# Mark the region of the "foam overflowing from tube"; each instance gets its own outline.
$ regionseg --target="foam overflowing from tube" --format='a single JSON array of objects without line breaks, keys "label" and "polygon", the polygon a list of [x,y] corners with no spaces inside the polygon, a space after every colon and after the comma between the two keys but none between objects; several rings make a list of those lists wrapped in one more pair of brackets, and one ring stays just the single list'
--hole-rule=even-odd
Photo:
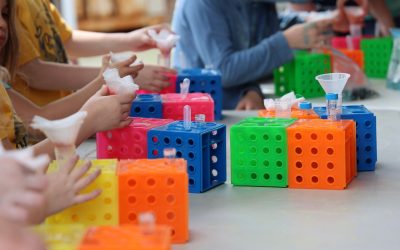
[{"label": "foam overflowing from tube", "polygon": [[190,84],[190,80],[187,78],[185,78],[181,84],[180,82],[180,92],[182,99],[185,99],[187,96],[189,92]]},{"label": "foam overflowing from tube", "polygon": [[151,30],[148,30],[148,34],[156,43],[156,44],[160,51],[164,61],[162,66],[169,67],[170,67],[170,56],[172,48],[176,46],[177,41],[181,38],[179,36],[173,33],[166,29],[162,29],[158,34],[157,31],[153,29],[149,29]]},{"label": "foam overflowing from tube", "polygon": [[34,151],[32,147],[30,147],[20,150],[5,150],[1,142],[0,143],[0,157],[4,157],[12,159],[22,166],[29,170],[34,171],[42,171],[49,164],[50,160],[49,156],[44,154],[36,156],[34,155]]},{"label": "foam overflowing from tube", "polygon": [[113,94],[118,94],[116,95],[127,93],[135,93],[139,88],[139,86],[135,84],[132,77],[130,76],[126,76],[122,78],[120,77],[118,69],[114,68],[104,70],[103,77],[112,95]]},{"label": "foam overflowing from tube", "polygon": [[32,128],[37,129],[43,132],[54,145],[55,148],[56,159],[60,165],[62,161],[67,160],[76,155],[76,150],[75,143],[81,126],[84,120],[87,115],[87,111],[80,111],[72,115],[63,119],[51,121],[39,116],[35,116],[31,125]]}]

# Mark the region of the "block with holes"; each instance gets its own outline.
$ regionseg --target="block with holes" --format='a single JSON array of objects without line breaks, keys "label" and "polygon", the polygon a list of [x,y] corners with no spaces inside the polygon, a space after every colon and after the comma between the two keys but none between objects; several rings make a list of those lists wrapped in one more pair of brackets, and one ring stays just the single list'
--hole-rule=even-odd
[{"label": "block with holes", "polygon": [[[304,110],[296,109],[292,109],[291,112],[291,118],[306,119],[320,119],[320,118],[317,113],[314,112],[316,111],[310,110],[310,112],[305,112]],[[267,118],[267,117],[271,118],[276,117],[276,115],[275,110],[268,110],[264,109],[258,111],[258,116],[261,117]]]},{"label": "block with holes", "polygon": [[390,60],[392,52],[393,43],[393,39],[390,37],[383,37],[385,38],[361,39],[361,48],[364,53],[364,66],[365,72],[368,77],[377,78],[386,78],[388,70]]},{"label": "block with holes", "polygon": [[[64,224],[81,224],[86,226],[99,225],[118,225],[119,221],[118,210],[118,181],[116,173],[117,161],[115,160],[92,160],[92,166],[88,173],[90,173],[97,169],[101,169],[101,174],[94,182],[82,191],[82,193],[88,193],[97,189],[102,190],[101,194],[96,198],[90,201],[69,208],[59,213],[48,218],[46,223],[59,225]],[[55,171],[55,162],[51,166],[49,171]]]},{"label": "block with holes", "polygon": [[189,93],[185,98],[180,94],[174,94],[166,94],[162,95],[163,109],[163,118],[166,119],[179,120],[183,120],[183,109],[185,105],[189,105],[191,108],[191,112],[192,120],[195,120],[195,116],[198,114],[205,114],[205,121],[214,121],[214,102],[209,94],[199,93]]},{"label": "block with holes", "polygon": [[139,94],[136,98],[132,104],[130,112],[130,116],[133,117],[156,118],[162,118],[162,103],[161,96],[157,94]]},{"label": "block with holes", "polygon": [[[357,171],[374,171],[377,160],[377,150],[376,127],[376,116],[366,108],[362,105],[351,105],[347,106],[343,106],[341,118],[347,120],[354,120],[356,123],[357,163]],[[317,107],[313,109],[324,119],[328,118],[327,117],[326,112],[326,107]]]},{"label": "block with holes", "polygon": [[164,159],[141,159],[143,160],[120,161],[118,167],[119,191],[119,200],[120,224],[137,224],[138,220],[138,214],[146,212],[152,212],[155,216],[157,224],[166,225],[171,227],[172,242],[177,243],[183,243],[189,240],[188,217],[188,185],[187,164],[184,159],[176,159],[172,160]]},{"label": "block with holes", "polygon": [[117,226],[119,227],[103,226],[90,228],[84,236],[78,250],[171,250],[170,237],[170,228],[166,226],[162,226],[158,225],[148,229],[137,226],[129,225]]},{"label": "block with holes", "polygon": [[97,159],[138,159],[147,158],[148,153],[147,150],[147,134],[150,129],[173,122],[172,120],[167,119],[163,119],[141,118],[137,117],[132,120],[130,125],[126,127],[97,133],[96,137],[97,151]]},{"label": "block with holes", "polygon": [[289,177],[289,188],[328,189],[344,189],[352,180],[357,174],[356,167],[355,123],[349,120],[333,121],[318,119],[311,119],[309,120],[299,120],[287,129],[288,137]]},{"label": "block with holes", "polygon": [[184,69],[179,72],[177,80],[177,86],[178,94],[180,91],[180,83],[186,78],[190,79],[191,81],[189,92],[192,93],[208,93],[213,98],[215,110],[214,111],[214,116],[216,120],[222,120],[222,107],[223,95],[221,78],[221,74],[219,71],[211,69]]},{"label": "block with holes", "polygon": [[264,186],[287,187],[288,183],[287,140],[287,134],[286,129],[297,120],[296,119],[274,118],[247,118],[231,127],[230,133],[231,151],[231,180],[233,185],[254,186]]},{"label": "block with holes", "polygon": [[163,150],[166,148],[176,148],[177,151],[176,156],[187,160],[188,164],[189,184],[189,191],[192,193],[198,193],[206,191],[221,184],[225,183],[226,179],[226,128],[224,124],[210,123],[204,123],[192,122],[191,130],[185,130],[182,121],[178,121],[167,125],[150,130],[148,134],[148,143],[149,147],[148,158],[159,158],[163,156]]},{"label": "block with holes", "polygon": [[84,226],[80,224],[55,225],[42,224],[42,225],[34,227],[34,232],[38,234],[46,245],[47,249],[52,250],[73,250],[78,249],[80,243],[84,235],[86,230]]}]

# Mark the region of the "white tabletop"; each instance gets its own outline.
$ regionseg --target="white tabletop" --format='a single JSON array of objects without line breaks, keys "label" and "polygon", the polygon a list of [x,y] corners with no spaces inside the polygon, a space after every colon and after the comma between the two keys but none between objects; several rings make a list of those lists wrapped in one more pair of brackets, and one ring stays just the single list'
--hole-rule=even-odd
[{"label": "white tabletop", "polygon": [[[280,188],[233,187],[228,179],[226,184],[202,194],[190,194],[190,240],[188,244],[174,246],[174,250],[237,249],[348,249],[400,249],[400,135],[398,131],[400,120],[400,92],[386,90],[380,80],[375,87],[382,94],[380,98],[359,102],[367,106],[377,117],[378,163],[376,171],[359,173],[346,190],[337,191],[317,190],[303,190]],[[245,112],[225,111],[224,123],[230,126],[243,118],[256,115],[256,112]],[[78,149],[83,158],[95,158],[95,145],[93,140],[89,140]],[[228,174],[230,169],[229,159],[230,152],[228,147]]]}]

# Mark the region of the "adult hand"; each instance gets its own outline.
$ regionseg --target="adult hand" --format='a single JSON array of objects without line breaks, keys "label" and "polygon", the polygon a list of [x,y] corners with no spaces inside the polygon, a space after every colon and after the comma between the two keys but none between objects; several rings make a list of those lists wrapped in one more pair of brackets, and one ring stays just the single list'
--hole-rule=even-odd
[{"label": "adult hand", "polygon": [[178,73],[175,70],[159,66],[149,65],[145,65],[143,69],[139,73],[135,81],[135,83],[139,85],[141,89],[149,90],[150,91],[155,92],[159,92],[170,85],[170,78],[167,76],[169,75]]},{"label": "adult hand", "polygon": [[330,36],[332,20],[323,20],[316,22],[312,22],[300,24],[296,24],[285,31],[283,33],[287,40],[290,48],[297,49],[307,49],[312,48],[319,47],[325,44],[329,40]]},{"label": "adult hand", "polygon": [[136,30],[133,31],[126,34],[127,36],[127,41],[130,44],[132,51],[142,51],[150,49],[155,48],[157,47],[155,42],[148,34],[148,30],[154,29],[157,33],[161,30],[164,29],[170,30],[172,32],[169,25],[167,24],[159,24],[161,25],[156,25]]},{"label": "adult hand", "polygon": [[345,4],[348,0],[337,0],[337,14],[334,20],[333,25],[333,30],[340,32],[348,32],[350,24],[354,24],[361,25],[364,23],[364,19],[368,12],[368,0],[355,0],[359,7],[351,6],[346,7]]},{"label": "adult hand", "polygon": [[255,110],[262,109],[263,107],[263,100],[261,97],[257,92],[253,90],[249,90],[242,98],[239,102],[236,108],[236,110]]}]

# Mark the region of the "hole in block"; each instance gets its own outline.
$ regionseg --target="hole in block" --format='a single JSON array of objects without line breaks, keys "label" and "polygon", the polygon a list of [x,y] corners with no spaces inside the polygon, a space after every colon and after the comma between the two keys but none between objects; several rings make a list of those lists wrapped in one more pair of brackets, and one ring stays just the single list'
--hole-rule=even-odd
[{"label": "hole in block", "polygon": [[255,160],[253,160],[250,162],[251,166],[256,166],[257,165],[257,161]]},{"label": "hole in block", "polygon": [[175,202],[175,198],[174,195],[170,194],[168,195],[167,195],[166,199],[167,203],[172,204]]},{"label": "hole in block", "polygon": [[170,138],[168,137],[164,137],[163,139],[164,143],[168,145],[170,142]]},{"label": "hole in block", "polygon": [[107,222],[108,221],[112,219],[112,215],[110,213],[106,213],[104,216],[104,218]]},{"label": "hole in block", "polygon": [[371,146],[366,146],[365,149],[366,152],[371,152],[372,148]]},{"label": "hole in block", "polygon": [[134,196],[129,196],[128,198],[128,202],[132,204],[136,203],[136,197]]},{"label": "hole in block", "polygon": [[334,152],[333,148],[328,148],[327,150],[327,154],[330,155],[332,155]]},{"label": "hole in block", "polygon": [[267,167],[269,166],[269,161],[268,160],[264,160],[263,163],[264,166]]},{"label": "hole in block", "polygon": [[280,148],[276,148],[276,152],[277,154],[281,154],[282,153],[282,149]]},{"label": "hole in block", "polygon": [[250,134],[250,140],[255,141],[256,139],[256,135],[252,134],[251,136]]},{"label": "hole in block", "polygon": [[107,151],[110,152],[112,152],[113,148],[111,145],[108,145],[107,147]]},{"label": "hole in block", "polygon": [[282,174],[277,174],[276,176],[277,180],[282,180],[283,178]]},{"label": "hole in block", "polygon": [[295,137],[297,140],[301,140],[302,136],[300,133],[297,133],[296,132]]},{"label": "hole in block", "polygon": [[170,220],[174,220],[175,216],[176,215],[172,212],[168,212],[166,215],[167,219]]},{"label": "hole in block", "polygon": [[172,237],[176,234],[175,229],[172,229],[171,231],[171,235]]},{"label": "hole in block", "polygon": [[276,164],[277,167],[282,167],[283,164],[282,161],[277,161]]},{"label": "hole in block", "polygon": [[303,164],[302,166],[302,162],[298,161],[297,160],[296,164],[295,164],[297,168],[302,168]]},{"label": "hole in block", "polygon": [[175,184],[175,180],[171,177],[168,177],[166,182],[167,186],[173,186]]},{"label": "hole in block", "polygon": [[311,165],[311,167],[315,169],[318,168],[318,163],[316,162],[312,162]]},{"label": "hole in block", "polygon": [[372,124],[372,122],[370,121],[365,121],[365,123],[364,123],[366,128],[370,128]]},{"label": "hole in block", "polygon": [[194,173],[195,169],[194,166],[190,165],[189,164],[188,169],[190,173]]},{"label": "hole in block", "polygon": [[253,180],[257,179],[257,174],[256,173],[253,173],[252,172],[251,177]]},{"label": "hole in block", "polygon": [[329,177],[328,176],[327,181],[329,184],[333,184],[334,182],[334,178],[333,177]]},{"label": "hole in block", "polygon": [[181,145],[182,143],[182,139],[180,138],[176,138],[176,143],[177,145]]},{"label": "hole in block", "polygon": [[256,153],[257,151],[255,147],[251,147],[250,150],[251,153]]},{"label": "hole in block", "polygon": [[327,139],[329,140],[333,140],[333,135],[331,134],[327,134]]},{"label": "hole in block", "polygon": [[366,133],[364,137],[364,138],[368,140],[372,138],[372,135],[370,133]]},{"label": "hole in block", "polygon": [[266,172],[263,176],[265,180],[269,180],[270,179],[270,175],[267,173]]},{"label": "hole in block", "polygon": [[316,148],[312,148],[311,151],[312,154],[316,155],[318,153],[318,149]]},{"label": "hole in block", "polygon": [[214,168],[211,172],[213,177],[217,177],[218,175],[218,171],[215,169]]},{"label": "hole in block", "polygon": [[149,106],[148,110],[150,113],[154,113],[156,109],[155,108],[154,106]]},{"label": "hole in block", "polygon": [[280,135],[276,135],[275,137],[276,141],[281,141],[282,140],[282,136]]},{"label": "hole in block", "polygon": [[314,183],[318,183],[318,177],[317,176],[313,176],[311,179],[312,182]]},{"label": "hole in block", "polygon": [[110,198],[105,198],[104,201],[105,204],[108,205],[112,203],[112,199]]},{"label": "hole in block", "polygon": [[330,162],[327,163],[327,168],[329,169],[333,169],[334,168],[334,164]]},{"label": "hole in block", "polygon": [[188,142],[189,145],[192,146],[194,145],[194,140],[193,139],[189,139]]},{"label": "hole in block", "polygon": [[194,159],[195,157],[195,156],[193,152],[189,152],[188,155],[189,159]]},{"label": "hole in block", "polygon": [[302,149],[299,147],[295,148],[296,155],[297,154],[302,154]]},{"label": "hole in block", "polygon": [[153,178],[151,178],[147,180],[147,185],[150,186],[154,186],[156,182],[155,181]]},{"label": "hole in block", "polygon": [[78,222],[80,220],[78,215],[77,214],[73,214],[71,217],[71,220],[75,222]]},{"label": "hole in block", "polygon": [[159,150],[155,149],[153,150],[152,151],[152,155],[154,156],[158,156],[158,151]]},{"label": "hole in block", "polygon": [[264,134],[263,137],[263,139],[267,141],[268,139],[269,141],[269,136],[266,134]]},{"label": "hole in block", "polygon": [[88,219],[93,222],[94,221],[96,220],[96,216],[92,214],[88,216]]},{"label": "hole in block", "polygon": [[318,138],[317,135],[318,134],[313,133],[312,132],[311,137],[312,140],[316,140]]},{"label": "hole in block", "polygon": [[365,162],[368,164],[371,164],[372,163],[372,159],[371,158],[367,158]]},{"label": "hole in block", "polygon": [[265,154],[269,153],[269,150],[266,146],[265,148],[264,146],[263,151]]},{"label": "hole in block", "polygon": [[181,151],[177,151],[176,156],[177,158],[181,158],[182,156],[182,152]]},{"label": "hole in block", "polygon": [[135,107],[134,110],[135,113],[137,114],[141,112],[141,108],[139,107]]},{"label": "hole in block", "polygon": [[158,137],[154,136],[152,138],[152,142],[154,143],[158,143]]},{"label": "hole in block", "polygon": [[130,213],[128,216],[128,220],[132,221],[132,222],[136,221],[137,216],[136,215],[135,213]]},{"label": "hole in block", "polygon": [[129,180],[128,181],[128,185],[132,188],[136,186],[136,180],[135,179],[131,179]]},{"label": "hole in block", "polygon": [[301,183],[303,180],[302,176],[296,176],[296,182]]},{"label": "hole in block", "polygon": [[190,178],[189,181],[189,185],[194,185],[195,183],[194,179]]},{"label": "hole in block", "polygon": [[147,202],[151,204],[154,204],[156,201],[156,197],[153,195],[149,195],[147,198]]}]

